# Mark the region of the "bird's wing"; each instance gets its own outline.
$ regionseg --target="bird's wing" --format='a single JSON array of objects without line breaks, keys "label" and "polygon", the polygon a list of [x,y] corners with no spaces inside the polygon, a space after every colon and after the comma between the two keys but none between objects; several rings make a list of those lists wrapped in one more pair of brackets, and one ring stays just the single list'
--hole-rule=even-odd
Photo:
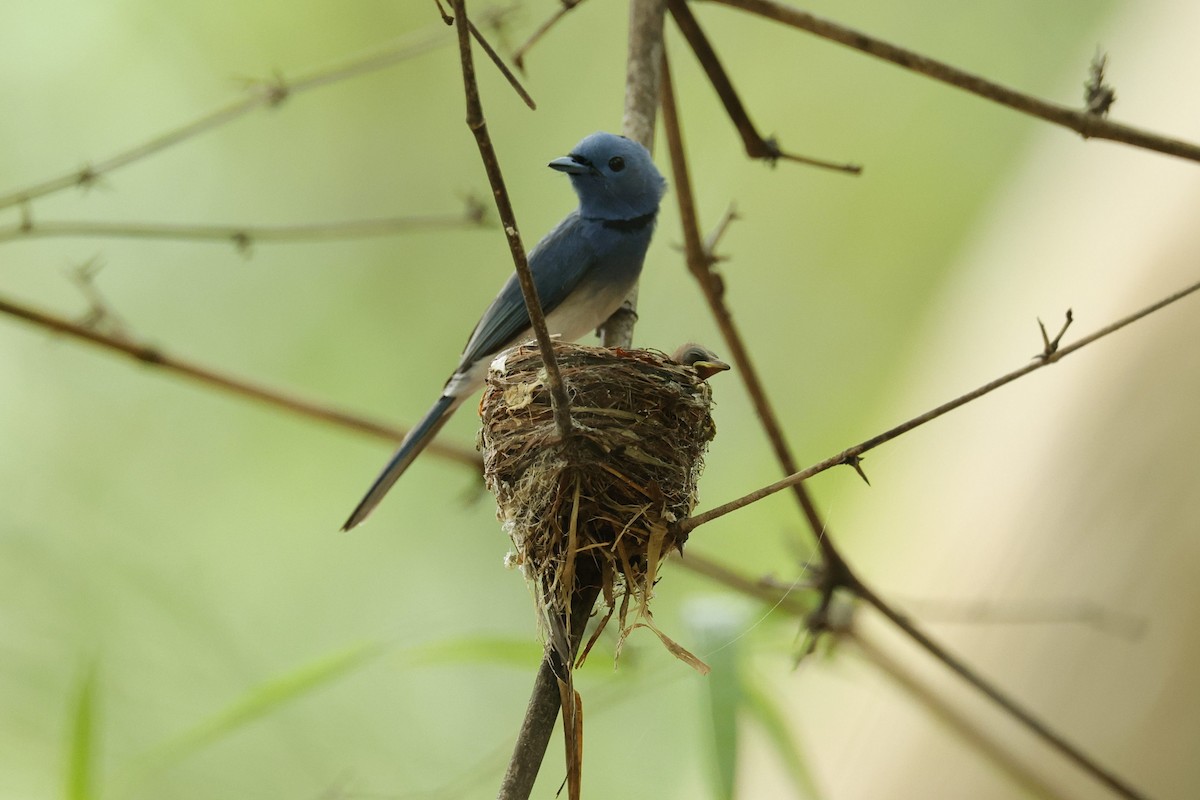
[{"label": "bird's wing", "polygon": [[[560,305],[580,283],[597,260],[596,250],[589,237],[582,235],[580,220],[577,213],[572,213],[547,234],[529,254],[528,260],[543,311],[547,315]],[[464,351],[458,370],[463,372],[480,359],[506,348],[531,325],[518,280],[513,273],[475,327]]]}]

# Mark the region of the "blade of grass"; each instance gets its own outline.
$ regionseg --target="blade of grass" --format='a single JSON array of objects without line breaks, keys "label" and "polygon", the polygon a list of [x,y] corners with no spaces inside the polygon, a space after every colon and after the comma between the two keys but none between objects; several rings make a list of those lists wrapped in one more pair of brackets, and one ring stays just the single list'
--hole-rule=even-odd
[{"label": "blade of grass", "polygon": [[820,794],[812,773],[804,758],[803,751],[790,729],[784,712],[762,688],[757,681],[745,677],[742,684],[743,708],[765,733],[786,769],[798,796],[808,798],[819,798]]},{"label": "blade of grass", "polygon": [[328,655],[260,684],[221,711],[153,749],[136,764],[121,783],[122,789],[129,790],[166,768],[193,755],[204,748],[277,711],[284,706],[356,670],[382,653],[385,647],[377,643],[365,643]]},{"label": "blade of grass", "polygon": [[74,704],[71,710],[70,730],[67,746],[68,755],[64,785],[64,800],[92,800],[96,795],[94,788],[94,766],[97,747],[96,666],[92,664],[86,668],[79,681]]},{"label": "blade of grass", "polygon": [[738,717],[742,703],[740,674],[742,654],[738,637],[745,624],[745,613],[741,607],[718,598],[706,598],[690,602],[686,615],[689,625],[694,631],[703,657],[711,669],[705,680],[708,698],[710,724],[712,797],[722,800],[731,800],[735,797],[739,738],[738,733]]}]

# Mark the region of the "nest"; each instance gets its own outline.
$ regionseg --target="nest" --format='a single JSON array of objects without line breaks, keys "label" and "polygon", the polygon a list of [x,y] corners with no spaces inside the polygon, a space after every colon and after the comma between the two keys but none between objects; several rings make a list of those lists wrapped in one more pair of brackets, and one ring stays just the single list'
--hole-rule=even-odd
[{"label": "nest", "polygon": [[560,343],[554,349],[570,402],[573,433],[564,442],[555,424],[543,364],[535,344],[518,347],[493,362],[481,405],[484,476],[498,503],[498,515],[516,547],[512,560],[521,567],[535,597],[541,630],[570,662],[574,654],[562,626],[581,587],[593,587],[607,610],[592,642],[617,609],[621,632],[617,647],[635,627],[650,627],[674,654],[703,669],[703,665],[654,627],[648,606],[660,562],[673,548],[681,552],[687,535],[676,535],[673,524],[691,514],[707,445],[715,434],[709,388],[692,367],[677,364],[658,351],[617,350]]}]

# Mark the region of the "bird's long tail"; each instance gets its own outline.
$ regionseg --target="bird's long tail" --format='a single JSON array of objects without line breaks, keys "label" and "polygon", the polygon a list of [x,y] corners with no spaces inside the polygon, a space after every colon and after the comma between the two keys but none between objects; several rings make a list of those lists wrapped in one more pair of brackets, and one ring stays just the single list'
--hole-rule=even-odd
[{"label": "bird's long tail", "polygon": [[347,532],[363,521],[379,503],[397,480],[448,420],[461,401],[461,397],[443,395],[408,433],[395,453],[341,528]]}]

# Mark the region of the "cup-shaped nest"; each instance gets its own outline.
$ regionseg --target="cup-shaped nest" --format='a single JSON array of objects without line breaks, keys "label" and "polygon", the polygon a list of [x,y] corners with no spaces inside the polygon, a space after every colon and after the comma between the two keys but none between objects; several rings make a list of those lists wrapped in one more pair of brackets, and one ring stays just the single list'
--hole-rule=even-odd
[{"label": "cup-shaped nest", "polygon": [[646,603],[653,587],[660,559],[674,549],[682,550],[685,539],[674,534],[673,524],[691,514],[706,447],[715,434],[710,389],[693,368],[676,363],[657,351],[608,349],[560,343],[554,348],[570,403],[573,431],[564,441],[556,427],[543,363],[536,345],[524,345],[495,360],[490,370],[480,410],[483,423],[481,437],[486,482],[497,498],[499,516],[515,545],[515,558],[531,585],[544,633],[553,634],[569,612],[572,593],[582,586],[599,587],[610,614],[620,602],[622,631],[631,601],[649,623]]}]

